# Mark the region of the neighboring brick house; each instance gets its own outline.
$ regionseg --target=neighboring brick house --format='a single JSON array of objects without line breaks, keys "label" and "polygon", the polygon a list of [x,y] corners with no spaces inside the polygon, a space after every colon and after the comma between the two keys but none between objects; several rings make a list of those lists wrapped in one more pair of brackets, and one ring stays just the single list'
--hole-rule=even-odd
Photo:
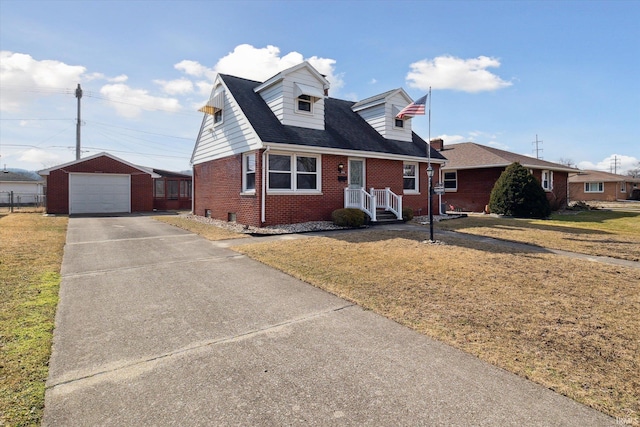
[{"label": "neighboring brick house", "polygon": [[153,210],[153,179],[161,177],[148,169],[134,165],[105,152],[40,171],[39,175],[45,177],[46,207],[47,214],[94,214],[144,212]]},{"label": "neighboring brick house", "polygon": [[572,174],[569,178],[569,196],[571,201],[608,201],[625,200],[634,198],[634,191],[640,187],[640,178],[634,178],[601,171],[589,170],[583,170],[576,174]]},{"label": "neighboring brick house", "polygon": [[532,173],[540,183],[545,192],[553,210],[561,209],[567,205],[568,187],[568,175],[579,170],[567,166],[470,142],[454,144],[445,146],[442,139],[432,141],[432,147],[438,151],[447,158],[446,164],[441,168],[442,175],[440,181],[444,183],[445,193],[442,197],[442,202],[446,208],[473,212],[482,212],[486,210],[489,203],[490,195],[495,183],[507,166],[517,161]]},{"label": "neighboring brick house", "polygon": [[[262,226],[330,219],[332,211],[345,207],[357,207],[368,213],[374,221],[379,219],[379,212],[385,210],[400,218],[403,206],[426,215],[428,206],[427,165],[429,155],[436,175],[444,157],[430,148],[426,142],[412,131],[410,119],[398,120],[395,115],[412,101],[403,89],[397,89],[357,102],[328,98],[329,82],[306,61],[261,82],[221,74],[216,77],[209,102],[201,109],[205,114],[192,156],[194,195],[194,214],[256,226]],[[372,208],[373,195],[377,203]]]}]

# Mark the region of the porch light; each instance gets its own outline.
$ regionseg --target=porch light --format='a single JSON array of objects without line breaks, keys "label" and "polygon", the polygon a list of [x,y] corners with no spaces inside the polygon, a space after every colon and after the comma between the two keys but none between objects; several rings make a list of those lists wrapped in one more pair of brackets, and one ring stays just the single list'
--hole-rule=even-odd
[{"label": "porch light", "polygon": [[341,161],[338,165],[338,172],[342,174],[344,169],[344,165]]},{"label": "porch light", "polygon": [[429,165],[427,169],[427,174],[429,178],[433,178],[434,174],[434,170],[430,164]]}]

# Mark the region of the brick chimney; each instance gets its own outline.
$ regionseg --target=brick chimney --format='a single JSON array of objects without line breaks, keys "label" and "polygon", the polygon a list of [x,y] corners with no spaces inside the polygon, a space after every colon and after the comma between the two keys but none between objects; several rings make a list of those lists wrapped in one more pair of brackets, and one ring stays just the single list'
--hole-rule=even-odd
[{"label": "brick chimney", "polygon": [[434,149],[438,151],[442,151],[444,147],[444,143],[443,139],[439,138],[435,138],[437,139],[432,139],[430,142],[430,146]]}]

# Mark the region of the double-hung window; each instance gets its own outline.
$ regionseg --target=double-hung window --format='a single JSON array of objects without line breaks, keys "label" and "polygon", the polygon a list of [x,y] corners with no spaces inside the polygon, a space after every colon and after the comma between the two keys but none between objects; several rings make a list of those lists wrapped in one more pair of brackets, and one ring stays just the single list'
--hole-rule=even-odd
[{"label": "double-hung window", "polygon": [[602,193],[604,190],[604,186],[603,182],[586,182],[585,185],[585,193]]},{"label": "double-hung window", "polygon": [[297,99],[297,109],[298,111],[311,113],[312,111],[312,100],[310,96],[302,94]]},{"label": "double-hung window", "polygon": [[405,193],[416,193],[419,191],[418,178],[418,163],[410,163],[408,162],[403,164],[403,189]]},{"label": "double-hung window", "polygon": [[256,173],[256,153],[245,153],[242,157],[242,193],[255,193]]},{"label": "double-hung window", "polygon": [[268,156],[268,189],[274,191],[316,192],[320,190],[320,160],[319,156],[315,156],[296,154],[276,154],[270,153]]},{"label": "double-hung window", "polygon": [[545,170],[543,170],[541,176],[542,180],[541,182],[542,188],[546,191],[552,191],[553,189],[553,171]]},{"label": "double-hung window", "polygon": [[452,192],[457,191],[457,171],[447,171],[443,173],[443,180],[445,191],[449,191]]}]

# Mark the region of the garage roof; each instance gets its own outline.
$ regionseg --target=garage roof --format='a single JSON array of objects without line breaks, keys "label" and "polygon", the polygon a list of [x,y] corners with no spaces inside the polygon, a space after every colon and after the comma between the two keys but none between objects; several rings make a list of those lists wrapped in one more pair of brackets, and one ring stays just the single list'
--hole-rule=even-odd
[{"label": "garage roof", "polygon": [[110,154],[106,152],[102,152],[97,154],[70,162],[63,164],[50,168],[38,171],[38,175],[45,176],[49,175],[51,171],[57,170],[66,167],[77,164],[100,157],[105,156],[119,162],[129,166],[142,172],[150,174],[152,178],[160,178],[161,176],[157,174],[148,168],[146,168],[136,165],[130,163],[124,160]]}]

